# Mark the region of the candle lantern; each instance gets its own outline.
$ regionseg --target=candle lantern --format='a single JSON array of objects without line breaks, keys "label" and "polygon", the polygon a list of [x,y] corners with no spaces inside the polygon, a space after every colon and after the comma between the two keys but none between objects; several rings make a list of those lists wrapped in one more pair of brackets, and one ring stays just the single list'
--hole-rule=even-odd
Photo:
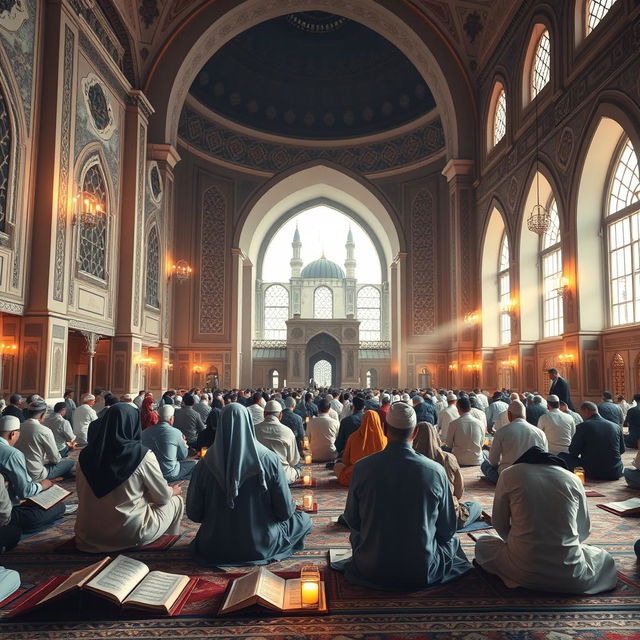
[{"label": "candle lantern", "polygon": [[303,441],[303,447],[304,449],[308,449],[309,447],[309,438],[306,436],[304,436]]},{"label": "candle lantern", "polygon": [[303,510],[306,511],[313,511],[314,507],[314,499],[313,494],[314,493],[310,492],[309,493],[305,493],[303,496]]},{"label": "candle lantern", "polygon": [[315,609],[319,608],[320,573],[317,566],[309,565],[301,566],[300,576],[301,598],[302,608]]},{"label": "candle lantern", "polygon": [[304,461],[305,465],[310,465],[312,462],[312,455],[310,454],[306,454],[304,458]]},{"label": "candle lantern", "polygon": [[207,452],[208,448],[207,447],[202,447],[200,450],[200,452],[199,456],[201,459],[204,458]]},{"label": "candle lantern", "polygon": [[575,467],[574,470],[574,474],[578,477],[584,487],[585,481],[585,475],[584,468],[580,467]]},{"label": "candle lantern", "polygon": [[304,487],[305,486],[311,486],[312,484],[312,476],[311,469],[309,468],[304,468],[302,478]]}]

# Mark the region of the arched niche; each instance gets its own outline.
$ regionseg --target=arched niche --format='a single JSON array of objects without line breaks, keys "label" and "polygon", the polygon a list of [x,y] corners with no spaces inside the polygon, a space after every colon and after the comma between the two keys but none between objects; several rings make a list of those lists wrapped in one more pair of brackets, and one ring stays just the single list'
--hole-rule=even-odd
[{"label": "arched niche", "polygon": [[499,319],[500,315],[498,285],[498,266],[501,241],[506,228],[503,216],[494,203],[485,231],[482,254],[482,271],[481,276],[482,298],[482,348],[493,348],[499,346]]}]

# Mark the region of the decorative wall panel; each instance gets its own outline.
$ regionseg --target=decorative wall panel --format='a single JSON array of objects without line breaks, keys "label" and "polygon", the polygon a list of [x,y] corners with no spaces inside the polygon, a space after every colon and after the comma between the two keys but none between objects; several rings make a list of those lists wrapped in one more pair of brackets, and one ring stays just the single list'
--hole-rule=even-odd
[{"label": "decorative wall panel", "polygon": [[433,222],[433,198],[430,192],[423,189],[416,195],[411,209],[412,279],[413,297],[412,301],[413,317],[413,335],[422,335],[434,333],[435,328],[436,306],[434,290],[434,269],[435,261],[434,257]]}]

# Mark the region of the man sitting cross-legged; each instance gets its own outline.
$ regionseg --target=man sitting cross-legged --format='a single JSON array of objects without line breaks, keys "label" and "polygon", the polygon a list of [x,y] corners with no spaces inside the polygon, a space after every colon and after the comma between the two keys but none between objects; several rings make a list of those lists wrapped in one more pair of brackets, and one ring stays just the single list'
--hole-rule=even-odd
[{"label": "man sitting cross-legged", "polygon": [[395,402],[387,414],[387,430],[388,444],[384,450],[359,460],[354,467],[345,509],[344,518],[351,531],[350,540],[353,552],[352,558],[343,564],[347,581],[373,588],[395,590],[415,590],[447,582],[467,572],[470,568],[456,535],[457,519],[448,479],[442,466],[413,450],[412,443],[416,426],[416,413],[407,402]]},{"label": "man sitting cross-legged", "polygon": [[590,522],[585,491],[579,479],[568,471],[562,458],[550,454],[537,447],[533,447],[500,474],[496,488],[491,522],[500,536],[482,536],[477,540],[475,551],[476,561],[483,569],[500,577],[509,588],[522,587],[531,589],[564,593],[594,594],[615,588],[617,582],[615,562],[608,552],[584,543],[590,532]]}]

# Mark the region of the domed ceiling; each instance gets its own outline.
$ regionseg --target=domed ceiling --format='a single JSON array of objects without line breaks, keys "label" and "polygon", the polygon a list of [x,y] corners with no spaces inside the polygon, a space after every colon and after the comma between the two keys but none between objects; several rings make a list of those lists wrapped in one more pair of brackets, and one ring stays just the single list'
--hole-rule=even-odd
[{"label": "domed ceiling", "polygon": [[262,132],[307,139],[335,139],[356,137],[386,131],[411,122],[436,106],[431,92],[414,66],[395,46],[367,27],[343,17],[322,12],[306,12],[287,15],[264,22],[244,32],[226,44],[204,65],[191,86],[190,94],[214,112],[234,122]]}]

